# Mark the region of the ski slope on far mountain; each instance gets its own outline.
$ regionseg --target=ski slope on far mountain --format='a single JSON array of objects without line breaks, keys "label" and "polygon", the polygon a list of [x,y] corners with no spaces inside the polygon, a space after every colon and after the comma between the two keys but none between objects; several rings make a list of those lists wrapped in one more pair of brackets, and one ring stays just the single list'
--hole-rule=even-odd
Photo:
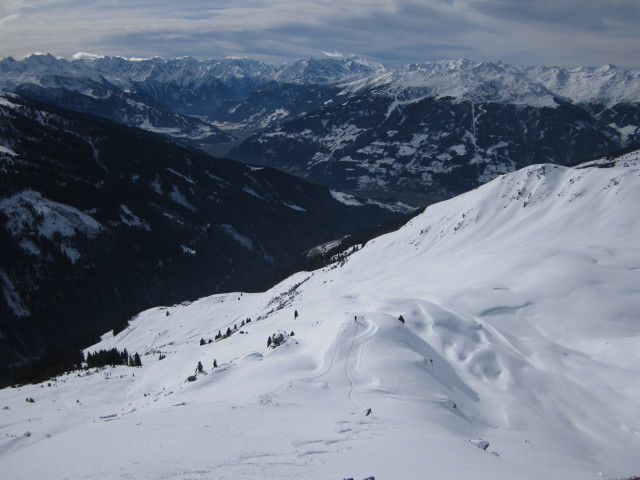
[{"label": "ski slope on far mountain", "polygon": [[[265,293],[225,293],[186,304],[143,311],[117,337],[109,334],[87,352],[114,347],[142,355],[142,368],[117,367],[71,373],[50,383],[0,390],[1,423],[0,464],[6,478],[281,479],[450,479],[615,479],[640,474],[640,419],[640,227],[636,209],[640,202],[640,152],[634,152],[610,168],[571,168],[539,164],[501,177],[459,197],[432,206],[396,232],[378,238],[338,262],[314,272],[300,272]],[[279,346],[267,348],[267,339],[275,335]],[[205,369],[193,375],[199,361]],[[220,332],[225,337],[206,344]]]}]

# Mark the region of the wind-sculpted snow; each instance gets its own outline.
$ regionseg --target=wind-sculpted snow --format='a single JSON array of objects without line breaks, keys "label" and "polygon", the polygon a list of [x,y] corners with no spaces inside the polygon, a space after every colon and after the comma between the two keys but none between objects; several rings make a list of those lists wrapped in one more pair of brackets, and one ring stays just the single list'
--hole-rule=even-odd
[{"label": "wind-sculpted snow", "polygon": [[[117,337],[109,334],[87,352],[114,347],[142,354],[142,368],[114,367],[68,374],[51,383],[0,391],[4,427],[0,445],[2,468],[11,478],[133,477],[137,478],[332,479],[415,479],[419,478],[480,479],[546,478],[550,479],[623,478],[638,474],[640,369],[640,245],[640,227],[634,210],[640,201],[640,153],[636,152],[606,168],[573,169],[551,165],[536,165],[499,178],[462,196],[431,206],[398,231],[375,239],[359,250],[318,271],[298,273],[264,293],[231,293],[208,297],[189,304],[154,308],[141,313]],[[275,333],[285,339],[275,348],[266,344]]]}]

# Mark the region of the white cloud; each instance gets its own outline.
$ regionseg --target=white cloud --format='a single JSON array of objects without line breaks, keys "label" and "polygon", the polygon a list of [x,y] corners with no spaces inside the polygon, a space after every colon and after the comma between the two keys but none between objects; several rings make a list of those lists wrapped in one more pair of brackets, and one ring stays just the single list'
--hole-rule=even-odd
[{"label": "white cloud", "polygon": [[346,56],[341,53],[337,52],[329,52],[323,51],[322,54],[327,57],[332,58],[336,58],[341,59],[345,57]]},{"label": "white cloud", "polygon": [[74,54],[70,57],[74,60],[83,59],[94,59],[103,58],[103,56],[101,55],[94,54],[83,52],[78,52]]},{"label": "white cloud", "polygon": [[475,60],[503,60],[508,62],[568,65],[613,63],[624,66],[640,66],[637,47],[640,43],[640,3],[635,0],[557,0],[553,1],[491,0],[353,0],[346,2],[327,0],[304,2],[289,0],[140,0],[136,1],[82,0],[34,0],[28,2],[9,0],[0,5],[0,56],[22,56],[36,50],[44,50],[67,57],[79,51],[126,56],[175,56],[190,55],[202,57],[245,56],[271,61],[290,61],[301,57],[316,56],[325,52],[352,52],[377,58],[395,64],[416,61],[466,57]]},{"label": "white cloud", "polygon": [[3,17],[0,17],[0,24],[2,24],[10,22],[13,20],[17,19],[19,16],[19,14],[10,14]]}]

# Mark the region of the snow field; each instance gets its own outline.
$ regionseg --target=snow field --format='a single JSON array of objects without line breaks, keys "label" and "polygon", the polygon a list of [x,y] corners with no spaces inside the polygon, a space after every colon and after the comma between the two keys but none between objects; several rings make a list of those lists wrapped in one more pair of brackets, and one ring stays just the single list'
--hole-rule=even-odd
[{"label": "snow field", "polygon": [[[640,227],[634,209],[640,202],[640,170],[636,163],[624,168],[578,170],[537,165],[505,176],[453,200],[434,205],[397,232],[377,238],[341,262],[314,272],[300,272],[263,294],[231,293],[204,298],[190,304],[154,308],[141,313],[117,337],[109,334],[88,351],[114,347],[142,354],[143,368],[114,367],[62,376],[50,386],[32,385],[0,392],[0,441],[0,464],[7,478],[105,478],[362,479],[373,474],[378,479],[541,479],[623,478],[640,473],[637,453],[640,449],[640,323],[640,242]],[[267,338],[277,332],[292,333],[278,348],[267,348]],[[200,338],[207,340],[237,325],[233,335],[200,347]],[[205,368],[194,382],[186,382],[200,360]]]}]

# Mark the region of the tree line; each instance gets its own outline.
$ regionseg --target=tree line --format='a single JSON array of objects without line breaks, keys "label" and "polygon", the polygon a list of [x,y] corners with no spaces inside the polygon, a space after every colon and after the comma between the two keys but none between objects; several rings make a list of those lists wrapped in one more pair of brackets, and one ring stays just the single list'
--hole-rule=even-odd
[{"label": "tree line", "polygon": [[0,388],[20,385],[40,383],[54,378],[60,375],[85,368],[97,368],[109,365],[122,365],[134,367],[143,366],[138,352],[131,356],[126,349],[118,351],[115,347],[109,350],[102,349],[96,352],[88,352],[86,359],[82,351],[73,349],[59,352],[54,356],[49,356],[44,359],[28,365],[0,371]]}]

